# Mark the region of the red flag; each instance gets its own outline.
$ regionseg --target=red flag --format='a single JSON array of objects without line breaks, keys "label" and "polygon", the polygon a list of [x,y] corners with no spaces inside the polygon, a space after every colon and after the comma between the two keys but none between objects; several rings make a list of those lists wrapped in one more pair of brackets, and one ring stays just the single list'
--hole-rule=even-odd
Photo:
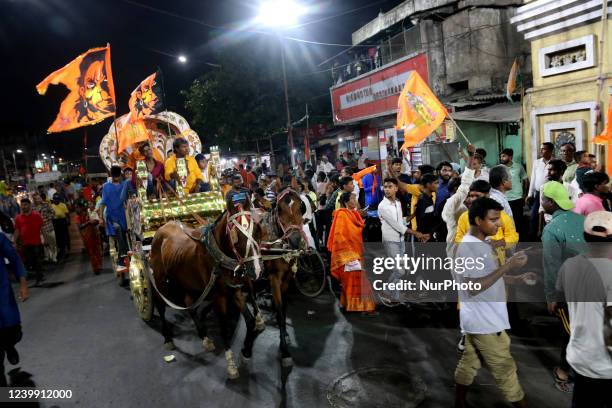
[{"label": "red flag", "polygon": [[63,84],[71,91],[61,104],[59,112],[55,120],[48,130],[49,133],[65,131],[88,125],[95,124],[115,114],[115,95],[111,69],[110,44],[105,47],[93,48],[82,54],[65,66],[49,75],[36,86],[38,93],[44,96],[49,85]]}]

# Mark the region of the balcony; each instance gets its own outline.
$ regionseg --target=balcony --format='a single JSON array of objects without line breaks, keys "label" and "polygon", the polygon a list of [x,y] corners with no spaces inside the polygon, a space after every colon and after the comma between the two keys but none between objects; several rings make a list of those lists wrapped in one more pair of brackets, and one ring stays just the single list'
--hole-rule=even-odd
[{"label": "balcony", "polygon": [[421,50],[421,42],[420,31],[416,26],[403,30],[395,35],[384,38],[380,38],[368,48],[364,47],[352,48],[345,53],[340,55],[335,58],[332,66],[332,74],[333,86],[337,86],[346,82],[362,77],[375,70],[383,69],[401,59],[414,54]]}]

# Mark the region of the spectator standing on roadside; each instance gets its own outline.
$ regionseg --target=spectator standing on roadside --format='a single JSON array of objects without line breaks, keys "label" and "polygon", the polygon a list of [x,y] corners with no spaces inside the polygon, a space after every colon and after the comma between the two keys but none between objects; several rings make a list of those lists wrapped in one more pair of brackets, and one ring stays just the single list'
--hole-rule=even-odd
[{"label": "spectator standing on roadside", "polygon": [[584,175],[583,180],[584,194],[579,198],[573,211],[578,214],[586,216],[593,212],[600,211],[605,211],[603,200],[609,193],[609,177],[606,173],[592,172]]},{"label": "spectator standing on roadside", "polygon": [[525,201],[525,193],[529,187],[529,178],[522,164],[514,161],[513,158],[514,153],[513,149],[507,148],[500,153],[500,163],[508,167],[511,177],[512,187],[505,194],[511,210],[515,225],[522,237],[526,231],[523,227],[524,225],[524,216],[523,212]]},{"label": "spectator standing on roadside", "polygon": [[554,159],[554,146],[551,142],[546,142],[541,144],[540,153],[540,158],[533,164],[532,173],[530,179],[530,184],[526,200],[527,205],[532,205],[530,219],[530,226],[529,233],[531,241],[539,241],[539,232],[540,218],[539,213],[540,193],[542,185],[547,181],[547,166],[550,160]]},{"label": "spectator standing on roadside", "polygon": [[574,156],[576,149],[574,144],[570,142],[561,145],[559,153],[561,159],[565,162],[566,166],[566,170],[563,175],[562,180],[563,184],[569,184],[574,180],[576,172],[577,166]]},{"label": "spectator standing on roadside", "polygon": [[58,261],[69,254],[70,248],[70,239],[69,235],[70,215],[69,210],[65,203],[60,201],[60,196],[58,192],[53,196],[51,206],[54,212],[53,226],[55,233],[58,252],[57,257]]},{"label": "spectator standing on roadside", "polygon": [[44,194],[35,193],[32,195],[33,201],[33,210],[39,213],[43,219],[42,234],[44,242],[45,257],[49,262],[56,263],[57,261],[57,246],[54,228],[53,225],[53,221],[55,214],[51,205],[47,202],[45,200]]},{"label": "spectator standing on roadside", "polygon": [[41,231],[43,224],[43,219],[40,214],[32,210],[32,206],[31,201],[27,198],[21,199],[21,213],[15,218],[15,227],[14,240],[22,247],[24,261],[26,268],[34,274],[37,285],[44,280],[42,265],[42,260],[44,256],[43,248],[41,238]]}]

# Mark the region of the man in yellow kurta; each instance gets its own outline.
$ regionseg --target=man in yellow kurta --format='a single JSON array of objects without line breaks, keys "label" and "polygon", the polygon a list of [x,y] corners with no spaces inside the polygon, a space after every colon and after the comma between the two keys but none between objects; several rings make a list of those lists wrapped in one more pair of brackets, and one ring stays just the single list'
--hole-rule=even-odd
[{"label": "man in yellow kurta", "polygon": [[[167,181],[175,180],[177,183],[181,183],[187,193],[195,192],[199,191],[199,186],[204,180],[200,169],[194,157],[189,156],[189,146],[187,140],[183,138],[176,138],[173,144],[174,155],[168,158],[164,164],[165,170],[164,176]],[[186,179],[182,180],[177,171],[177,160],[181,160],[184,159],[186,164],[187,172]]]},{"label": "man in yellow kurta", "polygon": [[[513,219],[502,210],[500,213],[500,218],[501,226],[495,235],[491,237],[491,242],[496,251],[499,265],[505,264],[505,251],[514,247],[519,242],[519,236],[516,230]],[[470,228],[468,213],[466,210],[459,218],[457,224],[457,230],[455,238],[455,243],[461,243],[463,236],[469,232]]]}]

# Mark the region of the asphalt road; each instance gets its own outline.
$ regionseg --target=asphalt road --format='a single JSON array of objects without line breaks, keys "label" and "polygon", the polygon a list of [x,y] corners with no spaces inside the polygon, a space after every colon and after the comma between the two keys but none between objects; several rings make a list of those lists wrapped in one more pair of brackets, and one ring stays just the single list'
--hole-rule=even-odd
[{"label": "asphalt road", "polygon": [[[24,337],[18,345],[22,360],[17,368],[7,366],[13,386],[32,384],[41,389],[72,389],[73,399],[64,401],[48,400],[39,403],[44,407],[327,407],[331,406],[344,407],[415,407],[411,401],[423,399],[419,407],[449,407],[453,400],[453,373],[457,361],[456,344],[459,335],[454,311],[438,312],[422,308],[409,311],[403,308],[381,309],[381,315],[375,318],[341,314],[329,290],[313,301],[293,293],[288,310],[290,334],[295,365],[291,370],[282,370],[278,358],[278,331],[271,322],[255,344],[253,358],[248,368],[242,367],[240,380],[232,381],[226,379],[225,362],[221,349],[212,354],[204,351],[188,316],[169,311],[169,320],[174,324],[176,351],[164,351],[157,318],[150,325],[141,321],[132,305],[128,290],[119,287],[110,271],[98,276],[92,274],[84,255],[74,253],[70,260],[48,274],[46,288],[32,288],[30,299],[21,305]],[[522,337],[513,336],[512,352],[519,366],[519,376],[531,407],[570,407],[570,397],[555,390],[550,372],[558,359],[557,330],[554,320],[539,312],[522,311],[530,318],[530,333]],[[467,400],[474,407],[507,407],[487,370],[481,370]],[[241,321],[234,339],[234,352],[238,355],[244,334],[244,327]],[[176,362],[166,363],[163,357],[174,353]],[[215,326],[211,332],[217,343],[221,343]]]}]

